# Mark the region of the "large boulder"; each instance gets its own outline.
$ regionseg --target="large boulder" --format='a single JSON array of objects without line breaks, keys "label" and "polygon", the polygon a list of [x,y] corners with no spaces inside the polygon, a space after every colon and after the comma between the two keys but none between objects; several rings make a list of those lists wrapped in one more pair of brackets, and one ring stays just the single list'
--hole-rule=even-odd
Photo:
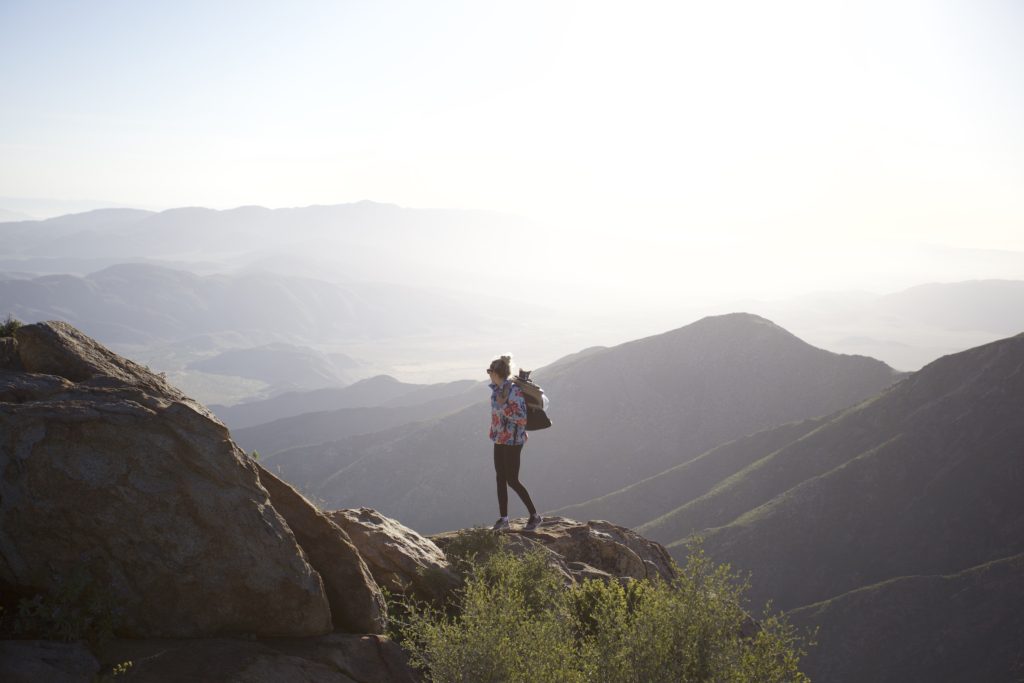
[{"label": "large boulder", "polygon": [[[254,462],[232,442],[226,428],[207,411],[152,372],[113,353],[65,323],[42,323],[21,327],[16,333],[18,358],[25,371],[0,368],[0,584],[54,595],[68,577],[85,574],[98,592],[105,593],[119,614],[118,633],[128,637],[198,637],[241,632],[260,635],[308,636],[332,631],[331,607],[323,583],[289,525],[272,503]],[[376,616],[362,623],[377,624]]]},{"label": "large boulder", "polygon": [[[578,582],[589,578],[614,579],[659,579],[668,581],[676,577],[676,573],[670,556],[663,546],[647,539],[629,529],[603,521],[580,522],[562,517],[547,517],[541,525],[532,531],[526,531],[518,521],[514,520],[511,528],[503,534],[505,547],[516,554],[539,548],[547,554],[549,563],[562,573],[568,582]],[[452,531],[430,536],[442,549],[446,549],[465,531]]]},{"label": "large boulder", "polygon": [[364,559],[377,582],[391,592],[412,594],[423,600],[438,601],[460,582],[441,549],[434,542],[398,522],[366,507],[357,509],[343,509],[328,513],[330,518],[346,531]]}]

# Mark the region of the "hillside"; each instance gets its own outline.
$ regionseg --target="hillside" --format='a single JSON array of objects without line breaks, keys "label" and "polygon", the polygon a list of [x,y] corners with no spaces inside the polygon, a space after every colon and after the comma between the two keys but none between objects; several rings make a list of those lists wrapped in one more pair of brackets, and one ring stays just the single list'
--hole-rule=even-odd
[{"label": "hillside", "polygon": [[472,388],[451,396],[431,399],[405,405],[393,405],[351,408],[344,408],[336,410],[312,412],[239,429],[233,432],[233,438],[246,451],[257,450],[265,457],[299,446],[314,445],[343,439],[355,435],[370,434],[407,424],[441,417],[458,411],[470,404],[479,402],[479,386],[471,382]]},{"label": "hillside", "polygon": [[[54,275],[0,282],[0,299],[10,302],[10,313],[25,321],[61,317],[109,344],[143,344],[185,340],[202,334],[229,333],[251,336],[255,345],[272,341],[317,343],[421,333],[442,325],[471,326],[480,321],[458,303],[431,292],[411,288],[374,285],[342,285],[309,278],[262,272],[201,276],[185,271],[147,264],[119,264],[85,276]],[[405,301],[401,322],[394,320],[395,302]]]},{"label": "hillside", "polygon": [[[473,355],[482,355],[482,331],[494,326],[496,298],[484,301],[428,287],[361,283],[344,284],[261,271],[205,275],[150,264],[124,263],[84,276],[63,275],[0,277],[0,301],[8,302],[1,315],[11,314],[23,321],[63,319],[115,349],[167,374],[171,380],[208,404],[229,404],[262,399],[288,389],[303,390],[341,384],[377,374],[420,371],[458,377],[450,368],[466,366]],[[525,306],[501,300],[502,315],[519,313]],[[549,313],[535,310],[537,321]],[[268,415],[263,421],[285,415]]]},{"label": "hillside", "polygon": [[1024,555],[1017,555],[945,576],[915,576],[899,578],[863,588],[788,613],[793,623],[805,628],[819,627],[818,642],[801,665],[811,679],[840,683],[901,683],[908,680],[933,681],[1021,681],[1024,671]]},{"label": "hillside", "polygon": [[[524,453],[523,480],[543,510],[587,500],[685,462],[718,445],[765,428],[833,412],[878,392],[895,378],[891,368],[865,357],[840,356],[808,345],[767,320],[743,313],[708,318],[671,332],[603,350],[596,350],[537,371],[534,375],[551,397],[552,429],[534,434]],[[494,509],[490,445],[487,439],[487,391],[483,389],[479,404],[447,418],[418,426],[281,453],[273,460],[282,475],[331,505],[345,508],[369,503],[430,533],[490,519]]]},{"label": "hillside", "polygon": [[865,586],[901,576],[951,574],[1024,551],[1024,497],[1020,497],[1020,445],[1024,440],[1024,420],[1020,420],[1020,407],[1024,402],[1024,334],[940,359],[871,400],[839,414],[808,435],[770,454],[717,486],[712,491],[665,516],[637,528],[657,539],[679,539],[669,547],[681,554],[683,538],[698,531],[706,537],[706,549],[716,558],[755,573],[755,599],[773,599],[783,610],[813,603]]},{"label": "hillside", "polygon": [[277,392],[307,388],[336,387],[352,382],[348,372],[326,353],[290,344],[274,343],[257,347],[241,349],[229,349],[214,356],[190,363],[187,368],[207,373],[234,376],[260,380],[270,385]]},{"label": "hillside", "polygon": [[480,383],[468,380],[428,385],[405,383],[386,375],[379,375],[353,383],[347,387],[321,389],[303,392],[289,392],[267,399],[228,406],[212,405],[211,410],[234,431],[274,421],[312,413],[361,408],[411,406],[459,396]]},{"label": "hillside", "polygon": [[824,418],[814,418],[775,427],[727,443],[710,450],[687,462],[601,497],[554,510],[555,514],[591,519],[617,520],[625,526],[638,526],[705,494],[723,480],[744,469],[767,453],[771,453],[811,432],[824,422]]}]

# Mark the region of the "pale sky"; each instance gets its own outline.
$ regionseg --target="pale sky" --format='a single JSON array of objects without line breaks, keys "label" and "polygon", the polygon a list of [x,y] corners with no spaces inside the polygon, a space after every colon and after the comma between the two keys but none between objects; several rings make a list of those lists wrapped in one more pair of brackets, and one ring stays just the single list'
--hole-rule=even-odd
[{"label": "pale sky", "polygon": [[[679,267],[678,252],[736,254],[754,269],[765,254],[811,249],[815,254],[921,244],[1024,251],[1024,4],[1014,0],[806,2],[396,2],[0,1],[0,196],[106,200],[156,209],[190,205],[226,208],[249,204],[274,207],[375,200],[415,207],[477,208],[518,213],[550,226],[552,243],[587,245],[594,234],[606,258],[615,258],[614,237],[654,250],[661,268]],[[830,265],[818,265],[821,273],[801,276],[801,286],[832,286]]]}]

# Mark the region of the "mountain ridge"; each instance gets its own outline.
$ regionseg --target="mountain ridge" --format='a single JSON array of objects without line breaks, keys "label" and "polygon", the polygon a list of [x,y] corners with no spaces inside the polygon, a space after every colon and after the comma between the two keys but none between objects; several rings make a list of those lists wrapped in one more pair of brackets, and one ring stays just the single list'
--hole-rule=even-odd
[{"label": "mountain ridge", "polygon": [[[551,397],[550,415],[556,426],[534,435],[524,451],[524,481],[540,507],[552,510],[554,500],[568,504],[585,501],[696,457],[719,444],[771,426],[834,411],[878,391],[893,380],[893,370],[880,361],[854,356],[841,356],[809,346],[764,319],[743,314],[718,320],[713,317],[683,328],[535,370],[533,375]],[[289,465],[301,457],[319,463],[319,474],[303,468],[303,482],[321,482],[307,493],[344,508],[372,503],[386,514],[402,518],[428,531],[466,526],[468,506],[475,517],[493,506],[489,469],[486,392],[482,390],[479,404],[411,431],[322,444],[317,456],[315,446],[298,453],[283,452],[273,459],[286,479]],[[369,480],[373,468],[401,473],[385,488]],[[456,510],[445,504],[445,491],[469,492]],[[332,478],[331,461],[347,469],[344,479]],[[723,337],[736,335],[738,326],[740,340],[726,342]],[[326,481],[343,489],[328,490]]]},{"label": "mountain ridge", "polygon": [[[817,630],[817,644],[802,661],[802,668],[812,679],[854,683],[871,680],[880,683],[896,683],[907,680],[911,671],[915,680],[983,680],[987,681],[1018,680],[1024,673],[1024,652],[1020,647],[1020,634],[1024,632],[1024,553],[971,567],[955,574],[903,576],[856,589],[830,599],[789,611],[788,616],[796,627]],[[942,625],[941,644],[933,630],[921,625]]]},{"label": "mountain ridge", "polygon": [[[711,554],[740,568],[759,567],[755,597],[770,595],[784,609],[819,601],[862,585],[909,574],[946,574],[1024,551],[1024,506],[1014,485],[1023,475],[1011,456],[1024,436],[1024,424],[1019,419],[1019,402],[1024,396],[1024,333],[938,360],[862,405],[855,406],[808,435],[759,461],[760,467],[705,500],[704,511],[684,510],[685,534],[701,533]],[[664,538],[664,526],[642,525],[637,529]],[[807,470],[810,459],[829,454],[830,462]],[[800,548],[815,548],[813,565]],[[681,553],[682,536],[668,547]],[[832,536],[830,529],[844,529],[842,538]],[[806,564],[804,573],[792,569]]]}]

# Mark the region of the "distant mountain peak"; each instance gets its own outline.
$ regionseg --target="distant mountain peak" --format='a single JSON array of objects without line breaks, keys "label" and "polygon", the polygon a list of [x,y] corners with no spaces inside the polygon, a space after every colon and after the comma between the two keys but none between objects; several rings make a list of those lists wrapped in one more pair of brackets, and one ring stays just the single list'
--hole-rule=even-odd
[{"label": "distant mountain peak", "polygon": [[707,316],[691,324],[691,326],[702,325],[728,325],[732,326],[741,325],[767,325],[779,329],[783,329],[774,322],[756,314],[745,312],[732,312],[724,314]]},{"label": "distant mountain peak", "polygon": [[78,213],[73,213],[46,219],[39,221],[50,225],[73,224],[80,224],[81,229],[87,229],[95,227],[117,225],[137,222],[156,214],[153,211],[129,208],[101,208]]},{"label": "distant mountain peak", "polygon": [[353,384],[353,386],[360,385],[364,386],[375,385],[390,385],[401,384],[401,381],[392,376],[384,374],[378,375],[361,380]]},{"label": "distant mountain peak", "polygon": [[687,325],[667,332],[626,344],[642,343],[652,340],[660,339],[702,344],[718,344],[725,340],[742,345],[748,344],[761,345],[770,340],[810,348],[814,347],[774,322],[758,315],[745,312],[734,312],[719,315],[707,316]]}]

